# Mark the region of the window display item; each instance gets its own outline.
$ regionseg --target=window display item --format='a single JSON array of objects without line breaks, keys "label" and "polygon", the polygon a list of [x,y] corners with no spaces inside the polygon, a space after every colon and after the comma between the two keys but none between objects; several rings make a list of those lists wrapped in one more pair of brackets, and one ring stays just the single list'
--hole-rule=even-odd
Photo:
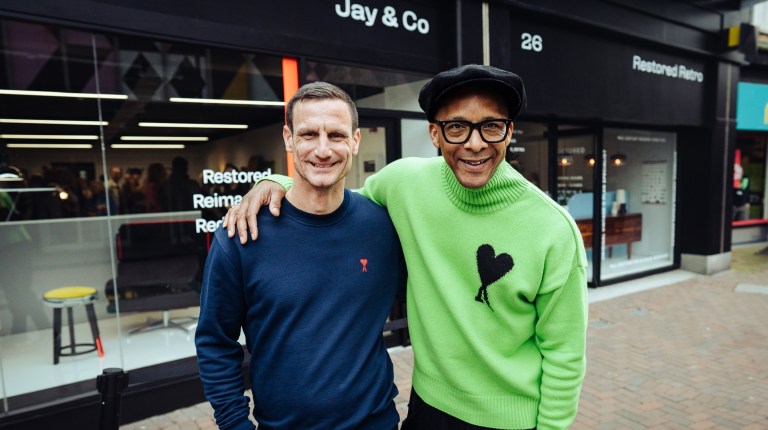
[{"label": "window display item", "polygon": [[[53,335],[54,355],[54,365],[58,364],[61,357],[79,355],[97,351],[99,356],[103,358],[104,354],[93,303],[95,302],[97,293],[95,288],[83,286],[70,286],[53,289],[43,295],[43,302],[54,309]],[[85,306],[94,343],[77,343],[75,339],[75,333],[73,313],[73,307],[80,305]],[[61,332],[62,320],[61,311],[63,307],[67,309],[69,336],[69,345],[62,345],[62,336]]]}]

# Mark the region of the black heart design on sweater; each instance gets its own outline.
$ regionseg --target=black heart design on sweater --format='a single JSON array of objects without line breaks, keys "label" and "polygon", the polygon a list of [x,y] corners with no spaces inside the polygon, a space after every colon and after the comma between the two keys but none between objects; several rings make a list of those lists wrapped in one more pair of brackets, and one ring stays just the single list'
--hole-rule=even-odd
[{"label": "black heart design on sweater", "polygon": [[504,276],[513,268],[514,264],[512,257],[506,253],[502,253],[497,256],[492,246],[488,244],[483,244],[478,248],[476,256],[478,271],[481,281],[481,285],[475,298],[476,301],[486,303],[492,310],[488,297],[487,288],[492,284],[500,279]]}]

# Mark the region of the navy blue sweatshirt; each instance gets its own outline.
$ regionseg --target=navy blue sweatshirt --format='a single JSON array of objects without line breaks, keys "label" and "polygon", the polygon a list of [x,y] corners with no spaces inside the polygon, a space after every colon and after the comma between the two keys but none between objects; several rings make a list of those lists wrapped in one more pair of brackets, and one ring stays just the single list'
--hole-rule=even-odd
[{"label": "navy blue sweatshirt", "polygon": [[315,215],[302,212],[283,199],[281,215],[275,219],[264,206],[258,215],[259,238],[244,245],[228,238],[224,229],[217,230],[206,262],[196,340],[199,368],[206,396],[214,408],[217,425],[222,429],[254,429],[248,418],[249,409],[240,366],[244,356],[238,340],[242,328],[251,358],[249,370],[254,403],[254,417],[259,423],[259,429],[391,429],[400,421],[393,400],[397,394],[391,362],[383,342],[382,331],[402,276],[402,255],[399,242],[386,210],[355,193],[345,190],[343,204],[329,215]]}]

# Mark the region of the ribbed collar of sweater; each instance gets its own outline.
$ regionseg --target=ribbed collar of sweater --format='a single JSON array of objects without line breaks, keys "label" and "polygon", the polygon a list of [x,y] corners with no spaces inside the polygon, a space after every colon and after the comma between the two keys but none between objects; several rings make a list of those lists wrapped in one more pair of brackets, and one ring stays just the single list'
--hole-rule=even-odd
[{"label": "ribbed collar of sweater", "polygon": [[298,222],[305,225],[320,227],[329,226],[335,224],[345,217],[349,209],[351,200],[350,191],[345,188],[343,201],[339,207],[332,212],[327,214],[314,214],[305,212],[297,208],[286,199],[282,201],[281,213]]},{"label": "ribbed collar of sweater", "polygon": [[473,189],[462,186],[446,162],[441,162],[442,185],[447,194],[450,201],[461,210],[471,213],[484,214],[495,212],[514,204],[528,188],[528,182],[506,162],[502,162],[496,170],[490,180],[483,187]]}]

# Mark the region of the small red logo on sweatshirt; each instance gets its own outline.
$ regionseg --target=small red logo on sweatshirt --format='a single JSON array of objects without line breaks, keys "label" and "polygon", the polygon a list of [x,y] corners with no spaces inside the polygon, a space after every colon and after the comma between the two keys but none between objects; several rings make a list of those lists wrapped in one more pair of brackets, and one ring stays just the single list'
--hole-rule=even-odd
[{"label": "small red logo on sweatshirt", "polygon": [[362,272],[367,272],[367,267],[368,259],[366,258],[361,258],[360,261],[362,265]]}]

